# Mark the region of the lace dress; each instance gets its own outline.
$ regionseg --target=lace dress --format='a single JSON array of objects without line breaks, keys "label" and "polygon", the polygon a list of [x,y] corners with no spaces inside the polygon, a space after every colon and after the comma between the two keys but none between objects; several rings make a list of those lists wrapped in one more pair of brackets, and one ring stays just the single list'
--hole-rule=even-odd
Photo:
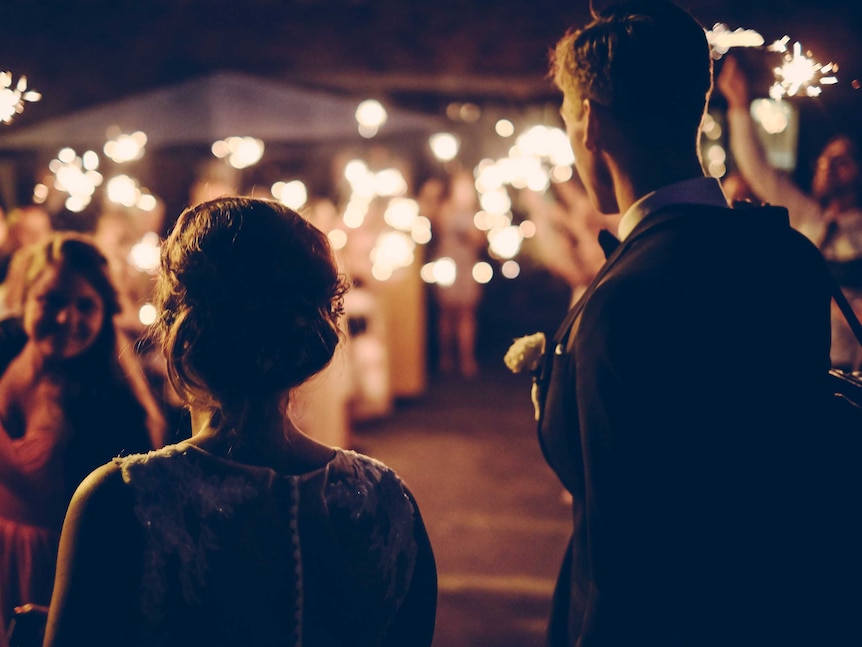
[{"label": "lace dress", "polygon": [[[414,631],[428,633],[410,638],[410,645],[430,644],[437,588],[417,591],[418,582],[435,582],[430,545],[412,496],[395,473],[377,460],[341,449],[325,467],[296,477],[219,458],[187,443],[144,454],[114,459],[133,495],[135,516],[143,531],[144,554],[140,600],[140,628],[124,645],[387,645],[393,626],[415,625]],[[403,613],[416,614],[405,623]],[[411,597],[425,603],[404,603]]]}]

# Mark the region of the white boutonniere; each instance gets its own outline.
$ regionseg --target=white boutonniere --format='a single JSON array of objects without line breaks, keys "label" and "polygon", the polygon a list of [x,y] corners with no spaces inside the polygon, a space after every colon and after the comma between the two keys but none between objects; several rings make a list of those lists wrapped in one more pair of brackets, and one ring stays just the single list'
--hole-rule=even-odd
[{"label": "white boutonniere", "polygon": [[540,332],[516,339],[505,354],[504,361],[506,365],[512,372],[517,373],[528,371],[533,377],[531,392],[531,399],[534,406],[535,418],[538,422],[540,415],[540,407],[538,397],[538,387],[536,379],[540,361],[545,351],[546,339],[544,333]]},{"label": "white boutonniere", "polygon": [[506,353],[504,357],[504,361],[507,367],[514,373],[519,373],[525,370],[532,372],[538,368],[539,362],[545,351],[545,335],[541,331],[532,335],[525,336],[515,340]]}]

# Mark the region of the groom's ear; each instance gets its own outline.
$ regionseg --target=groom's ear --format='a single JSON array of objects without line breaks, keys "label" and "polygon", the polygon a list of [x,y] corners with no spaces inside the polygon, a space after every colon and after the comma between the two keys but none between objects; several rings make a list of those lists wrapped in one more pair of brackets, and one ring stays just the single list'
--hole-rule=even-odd
[{"label": "groom's ear", "polygon": [[586,149],[594,153],[600,148],[601,134],[602,125],[600,122],[601,118],[596,109],[599,106],[589,99],[583,99],[581,107],[584,121],[584,127],[583,142]]},{"label": "groom's ear", "polygon": [[606,151],[617,148],[621,142],[619,140],[620,132],[616,118],[612,111],[605,106],[589,99],[584,99],[582,106],[584,121],[584,145],[587,150],[594,153],[601,151]]}]

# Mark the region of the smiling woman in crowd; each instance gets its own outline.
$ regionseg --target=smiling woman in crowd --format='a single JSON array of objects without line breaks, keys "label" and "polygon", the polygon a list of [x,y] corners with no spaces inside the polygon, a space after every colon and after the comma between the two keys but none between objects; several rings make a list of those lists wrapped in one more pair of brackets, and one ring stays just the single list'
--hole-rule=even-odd
[{"label": "smiling woman in crowd", "polygon": [[165,425],[131,349],[113,323],[118,310],[116,294],[108,276],[106,259],[87,238],[73,234],[56,234],[45,242],[17,253],[23,255],[21,302],[15,309],[23,315],[0,323],[0,356],[5,366],[0,381],[0,619],[3,631],[1,642],[15,606],[30,603],[46,606],[50,599],[60,528],[72,493],[89,472],[118,454],[145,451],[160,445]]}]

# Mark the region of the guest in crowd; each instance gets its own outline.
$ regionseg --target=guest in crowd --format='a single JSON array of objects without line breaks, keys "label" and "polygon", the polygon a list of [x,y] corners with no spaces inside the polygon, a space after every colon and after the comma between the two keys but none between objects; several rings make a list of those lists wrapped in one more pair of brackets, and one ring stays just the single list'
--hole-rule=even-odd
[{"label": "guest in crowd", "polygon": [[[716,83],[729,104],[727,113],[731,151],[742,175],[754,194],[762,201],[787,206],[792,225],[813,241],[827,260],[832,271],[858,315],[862,317],[862,170],[858,146],[849,136],[840,133],[829,140],[817,159],[810,194],[805,192],[786,174],[771,166],[756,132],[750,109],[750,86],[744,71],[736,59],[729,55],[724,61]],[[832,364],[848,370],[859,370],[862,366],[862,347],[836,307],[832,317]]]},{"label": "guest in crowd", "polygon": [[575,174],[568,182],[554,183],[551,191],[544,193],[525,188],[519,191],[519,202],[525,209],[530,220],[536,224],[536,234],[531,241],[539,259],[553,273],[563,278],[572,289],[571,305],[582,295],[605,261],[605,255],[598,241],[599,232],[603,229],[616,233],[619,217],[599,213],[591,203],[581,180]]},{"label": "guest in crowd", "polygon": [[[816,248],[789,225],[785,208],[771,207],[729,208],[717,179],[705,177],[696,146],[712,83],[710,50],[703,27],[677,5],[659,0],[634,0],[607,7],[582,29],[570,31],[556,46],[552,71],[563,96],[562,111],[579,173],[595,206],[603,213],[621,213],[619,244],[554,337],[547,342],[540,379],[540,439],[548,462],[572,495],[574,530],[554,594],[549,645],[779,645],[844,644],[848,605],[831,582],[847,555],[825,527],[824,499],[816,495],[820,482],[809,456],[817,449],[815,413],[829,363],[829,275]],[[761,366],[781,379],[765,380]]]},{"label": "guest in crowd", "polygon": [[454,267],[454,276],[451,282],[435,284],[433,293],[438,307],[437,318],[437,337],[439,356],[439,367],[443,373],[454,373],[473,378],[477,373],[476,344],[477,310],[481,297],[481,286],[473,277],[473,268],[482,257],[483,250],[487,247],[487,240],[474,223],[474,217],[479,207],[473,174],[465,169],[448,176],[445,188],[440,195],[438,208],[432,213],[433,253],[437,260],[445,258],[450,260]]},{"label": "guest in crowd", "polygon": [[15,606],[31,603],[46,606],[50,599],[59,535],[66,508],[76,487],[92,470],[118,454],[144,451],[158,446],[164,433],[164,422],[131,349],[114,326],[118,305],[105,258],[87,238],[70,234],[56,234],[46,242],[17,252],[23,258],[20,316],[0,321],[0,556],[0,645]]},{"label": "guest in crowd", "polygon": [[[12,318],[20,318],[23,313],[24,295],[27,280],[26,273],[29,267],[32,255],[38,246],[31,244],[16,250],[11,256],[7,264],[5,276],[0,284],[0,321]],[[10,358],[1,364],[4,368]]]},{"label": "guest in crowd", "polygon": [[12,209],[5,215],[5,223],[6,235],[0,246],[0,280],[5,278],[13,253],[23,247],[45,241],[52,234],[54,229],[48,212],[42,207],[38,205],[27,205]]},{"label": "guest in crowd", "polygon": [[171,380],[190,408],[193,437],[152,454],[120,458],[94,472],[75,493],[64,527],[45,644],[51,647],[86,645],[188,645],[429,646],[432,638],[436,605],[436,575],[433,555],[416,502],[396,473],[372,458],[319,443],[297,429],[287,414],[291,393],[328,364],[340,340],[339,319],[344,288],[325,235],[293,211],[275,202],[244,198],[222,198],[185,210],[164,245],[156,298],[159,316],[157,325]]}]

